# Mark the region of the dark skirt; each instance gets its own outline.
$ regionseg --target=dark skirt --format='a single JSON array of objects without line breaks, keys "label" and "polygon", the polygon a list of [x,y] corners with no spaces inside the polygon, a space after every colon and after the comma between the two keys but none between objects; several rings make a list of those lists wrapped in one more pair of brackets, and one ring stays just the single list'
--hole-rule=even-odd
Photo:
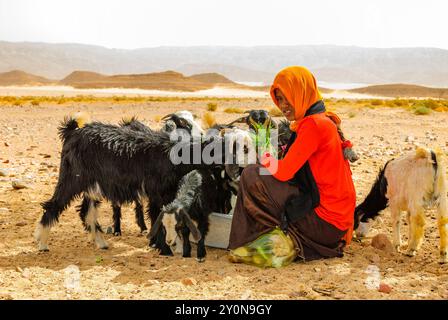
[{"label": "dark skirt", "polygon": [[[286,182],[282,182],[269,175],[260,175],[261,165],[251,165],[244,169],[241,177],[236,205],[234,212],[229,243],[229,249],[234,249],[243,246],[275,228],[279,226],[286,202],[289,197],[299,194],[299,188]],[[290,223],[287,230],[298,251],[298,257],[308,261],[321,258],[342,257],[345,242],[340,239],[345,235],[346,231],[342,231],[319,217],[313,210],[295,223]]]}]

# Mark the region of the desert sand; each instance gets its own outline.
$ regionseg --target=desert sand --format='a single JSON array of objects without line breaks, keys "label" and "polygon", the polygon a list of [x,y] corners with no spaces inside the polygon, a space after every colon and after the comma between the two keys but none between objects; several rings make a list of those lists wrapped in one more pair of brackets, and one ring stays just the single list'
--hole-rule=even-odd
[{"label": "desert sand", "polygon": [[[83,228],[74,208],[78,201],[62,214],[59,224],[52,229],[50,240],[50,252],[39,253],[32,235],[37,221],[42,213],[40,203],[50,198],[57,180],[61,145],[57,133],[58,123],[67,115],[86,110],[96,120],[116,123],[124,116],[135,115],[151,127],[158,128],[161,124],[155,120],[172,111],[187,109],[200,116],[206,111],[207,101],[185,100],[128,104],[98,103],[42,104],[38,106],[0,106],[0,169],[4,174],[0,178],[0,299],[448,299],[448,265],[438,264],[438,233],[434,210],[428,211],[424,245],[415,258],[410,258],[399,253],[382,251],[371,246],[369,238],[353,242],[346,250],[343,258],[296,263],[281,269],[265,269],[228,262],[226,250],[208,248],[207,261],[199,264],[194,258],[162,257],[155,251],[147,247],[146,237],[139,235],[131,206],[123,208],[122,237],[106,236],[111,247],[107,251],[96,249]],[[380,168],[387,160],[414,149],[415,144],[431,147],[440,147],[446,152],[448,148],[447,112],[435,112],[425,116],[417,116],[406,110],[398,108],[362,108],[354,110],[349,106],[340,105],[336,110],[341,116],[346,135],[354,144],[361,157],[352,167],[358,202],[366,195]],[[215,113],[218,120],[224,122],[232,120],[240,115],[222,112],[227,106],[248,109],[272,108],[272,102],[264,97],[217,100],[218,109]],[[374,223],[369,236],[383,232],[391,239],[391,222],[387,209]],[[111,225],[112,215],[110,204],[104,203],[100,210],[100,221],[103,226]],[[26,184],[26,189],[14,190],[11,183],[16,179]],[[392,290],[388,293],[378,291],[379,284],[388,284]],[[403,229],[403,237],[407,236],[407,225]]]}]

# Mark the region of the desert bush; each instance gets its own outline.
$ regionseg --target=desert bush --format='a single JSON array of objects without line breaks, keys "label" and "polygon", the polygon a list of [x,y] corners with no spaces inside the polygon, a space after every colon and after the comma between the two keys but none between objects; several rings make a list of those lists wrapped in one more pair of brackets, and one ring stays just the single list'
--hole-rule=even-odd
[{"label": "desert bush", "polygon": [[217,103],[209,102],[207,105],[207,111],[212,112],[216,111],[218,106]]},{"label": "desert bush", "polygon": [[357,114],[356,112],[352,111],[351,110],[348,114],[349,119],[350,118],[354,118]]},{"label": "desert bush", "polygon": [[343,98],[344,99],[338,99],[336,102],[336,103],[341,104],[346,104],[350,103],[347,99]]},{"label": "desert bush", "polygon": [[226,113],[244,113],[244,110],[240,108],[232,107],[228,107],[230,108],[227,108],[223,111]]},{"label": "desert bush", "polygon": [[371,105],[375,106],[379,106],[384,104],[383,100],[379,99],[374,99],[370,101]]},{"label": "desert bush", "polygon": [[419,106],[414,109],[414,114],[419,115],[429,115],[427,114],[431,113],[431,109],[430,109],[425,106]]},{"label": "desert bush", "polygon": [[214,115],[210,112],[207,112],[203,114],[202,119],[203,126],[206,128],[210,128],[214,126],[216,123],[216,119]]},{"label": "desert bush", "polygon": [[40,102],[39,104],[39,101],[35,100],[32,100],[31,103],[32,106],[39,106]]},{"label": "desert bush", "polygon": [[437,101],[430,99],[426,99],[428,100],[424,100],[420,103],[430,109],[434,110],[435,109],[439,107],[439,103]]},{"label": "desert bush", "polygon": [[275,107],[273,107],[269,109],[269,115],[273,117],[279,117],[283,116],[283,113],[280,111],[281,110]]}]

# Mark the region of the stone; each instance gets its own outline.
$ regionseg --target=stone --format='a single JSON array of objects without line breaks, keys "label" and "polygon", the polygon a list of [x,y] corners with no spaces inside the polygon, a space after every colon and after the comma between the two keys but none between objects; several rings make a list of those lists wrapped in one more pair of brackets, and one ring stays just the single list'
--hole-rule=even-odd
[{"label": "stone", "polygon": [[197,283],[195,279],[191,278],[185,278],[181,280],[181,283],[186,286],[196,285],[196,283]]},{"label": "stone", "polygon": [[391,285],[390,287],[389,285],[384,283],[380,283],[378,290],[380,292],[388,294],[392,291]]},{"label": "stone", "polygon": [[373,237],[371,242],[371,246],[379,250],[381,250],[387,252],[393,252],[393,245],[385,234],[377,234],[377,235]]},{"label": "stone", "polygon": [[29,186],[25,183],[22,181],[18,180],[14,180],[12,183],[12,187],[17,190],[22,189],[29,188]]}]

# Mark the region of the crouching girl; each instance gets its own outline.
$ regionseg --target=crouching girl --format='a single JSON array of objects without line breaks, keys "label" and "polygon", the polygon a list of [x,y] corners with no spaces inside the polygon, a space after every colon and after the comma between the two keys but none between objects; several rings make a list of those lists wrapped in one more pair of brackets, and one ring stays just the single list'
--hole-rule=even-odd
[{"label": "crouching girl", "polygon": [[287,146],[285,158],[278,160],[266,153],[262,158],[261,165],[251,165],[243,171],[230,234],[229,249],[233,252],[279,226],[291,239],[297,252],[297,256],[306,261],[321,258],[342,257],[344,245],[350,242],[353,228],[353,214],[355,207],[356,196],[348,160],[344,156],[343,148],[350,147],[350,141],[344,141],[338,130],[339,119],[335,114],[327,114],[314,77],[308,70],[302,67],[287,67],[276,76],[270,91],[273,101],[288,120],[292,121],[291,127],[293,134]]}]

